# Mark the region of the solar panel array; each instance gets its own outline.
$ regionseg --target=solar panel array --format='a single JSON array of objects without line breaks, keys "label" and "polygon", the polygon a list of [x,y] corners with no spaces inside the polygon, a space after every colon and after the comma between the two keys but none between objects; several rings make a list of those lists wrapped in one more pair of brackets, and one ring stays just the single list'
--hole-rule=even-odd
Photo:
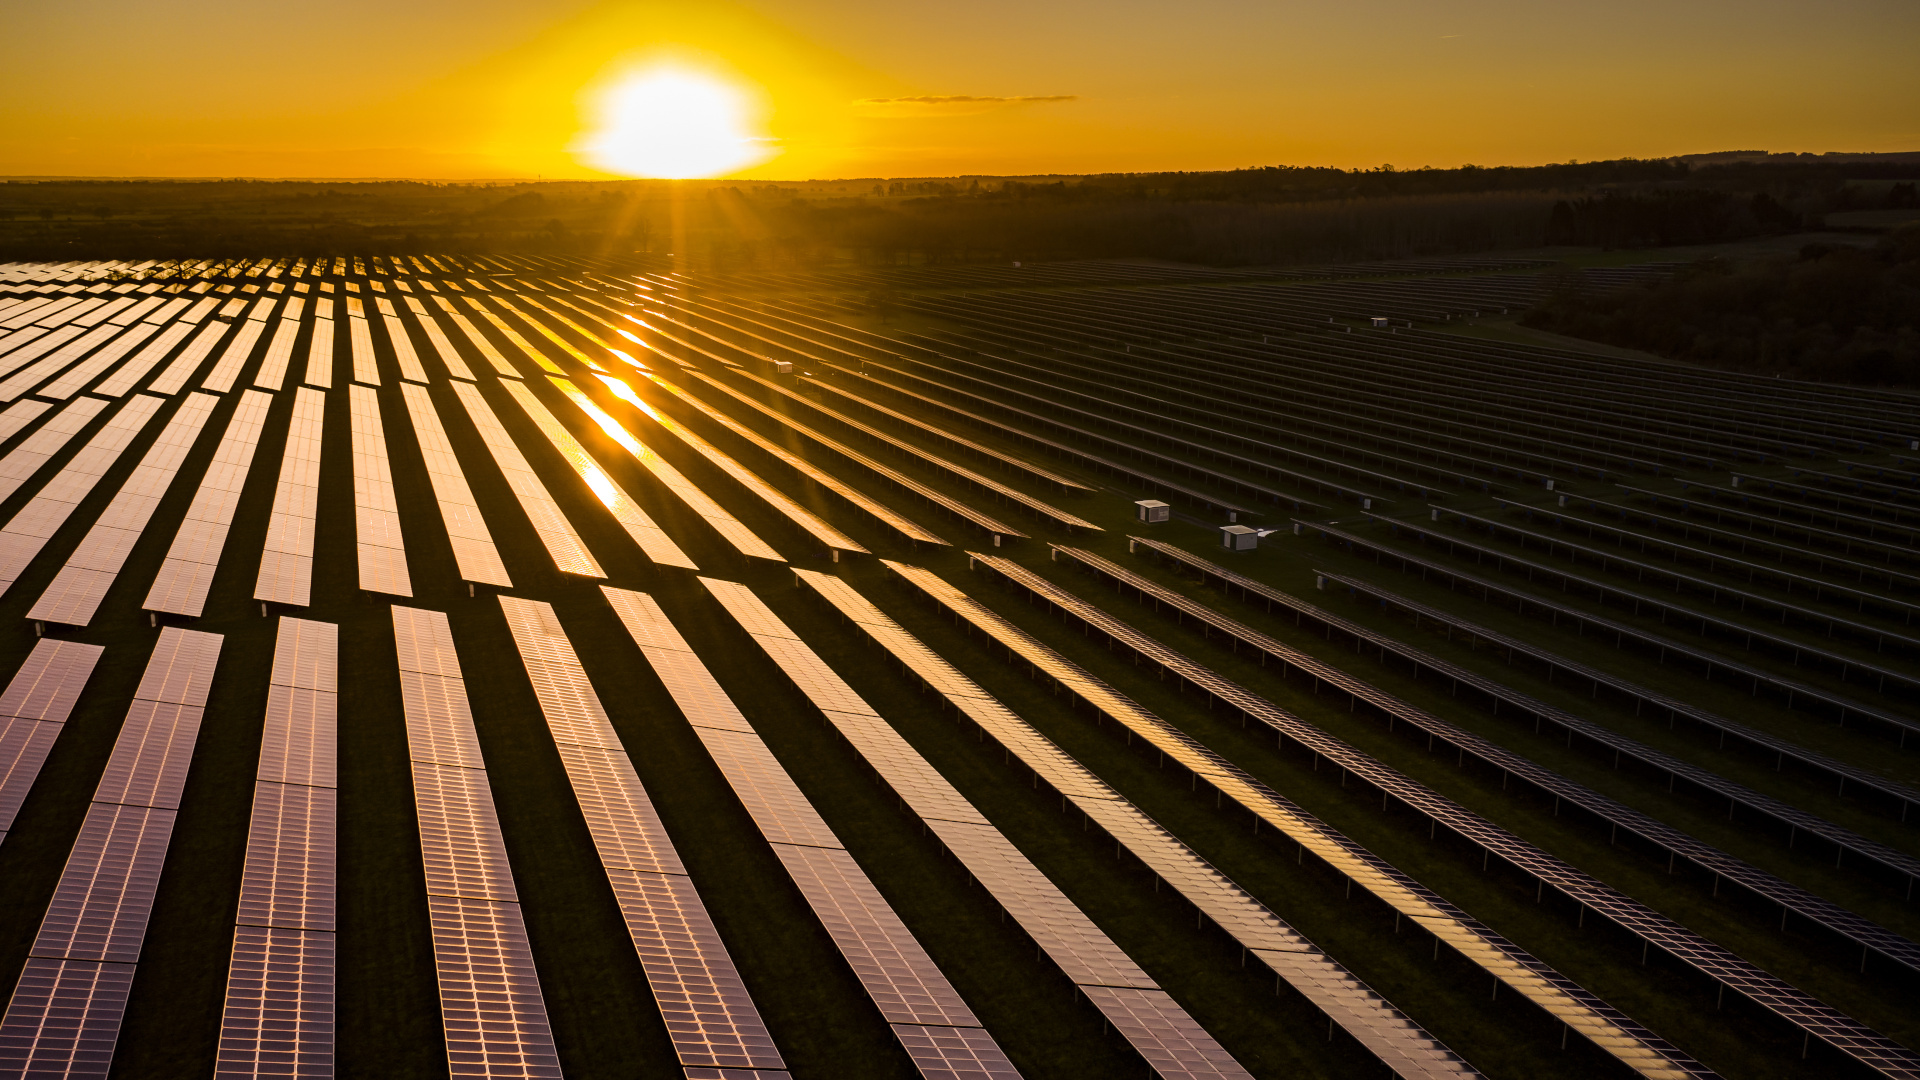
[{"label": "solar panel array", "polygon": [[1864,720],[1903,731],[1914,726],[1912,722],[1874,704],[1863,703],[1839,693],[1778,674],[1625,622],[1605,618],[1552,599],[1499,583],[1386,546],[1329,525],[1302,522],[1302,528],[1346,546],[1418,570],[1423,578],[1431,577],[1523,609],[1544,610],[1555,625],[1563,622],[1600,631],[1599,641],[1611,637],[1616,648],[1635,644],[1657,655],[1663,663],[1690,663],[1709,678],[1732,676],[1737,682],[1749,685],[1756,693],[1763,689],[1775,690],[1790,707],[1836,715],[1843,720]]},{"label": "solar panel array", "polygon": [[[94,397],[84,397],[62,408],[0,459],[0,498],[10,496],[24,485],[72,439],[84,431],[110,404]],[[52,406],[34,401],[20,401],[9,407],[5,415],[13,423],[23,426],[32,422]]]},{"label": "solar panel array", "polygon": [[[610,438],[621,446],[660,483],[708,523],[723,540],[742,555],[784,562],[784,557],[689,479],[566,380],[556,380],[557,387]],[[566,431],[522,384],[506,383],[507,388],[550,437],[554,438]]]},{"label": "solar panel array", "polygon": [[[1457,751],[1461,764],[1468,756],[1573,808],[1584,810],[1609,827],[1611,841],[1623,832],[1745,889],[1788,912],[1909,968],[1920,967],[1920,948],[1905,938],[1696,839],[1610,797],[1561,776],[1478,735],[1382,691],[1346,673],[1085,550],[1061,547],[1057,551],[1143,598],[1208,626],[1308,677],[1317,687],[1329,687],[1376,713]],[[1618,755],[1630,755],[1668,773],[1669,783],[1681,776],[1753,810],[1786,814],[1815,835],[1844,836],[1844,831],[1771,800],[1559,710],[1506,692],[1501,699],[1571,733],[1582,733]],[[1911,879],[1920,862],[1873,844]],[[1479,687],[1489,682],[1448,664],[1442,671],[1449,678]],[[1380,637],[1341,619],[1345,633],[1365,633],[1368,643],[1389,647]],[[1331,617],[1301,602],[1301,614],[1326,623]],[[1856,850],[1867,842],[1850,837]],[[1438,662],[1421,658],[1430,667]]]},{"label": "solar panel array", "polygon": [[287,371],[293,360],[293,350],[302,328],[302,313],[306,299],[295,297],[288,300],[281,313],[265,355],[253,378],[253,385],[268,392],[282,389]]},{"label": "solar panel array", "polygon": [[[165,403],[163,399],[141,393],[122,405],[80,450],[0,530],[0,593],[11,587],[55,533]],[[182,407],[190,423],[204,417],[204,413]]]},{"label": "solar panel array", "polygon": [[1703,1071],[1694,1062],[1621,1013],[1493,933],[1450,904],[1130,699],[931,573],[902,564],[888,564],[905,580],[1093,707],[1209,783],[1405,917],[1456,949],[1460,954],[1642,1075],[1661,1077],[1687,1076]]},{"label": "solar panel array", "polygon": [[193,500],[142,605],[143,609],[196,617],[201,615],[255,454],[262,429],[274,400],[271,395],[250,389],[242,393]]},{"label": "solar panel array", "polygon": [[[654,410],[635,395],[627,384],[608,376],[599,376],[615,394],[627,401],[688,448],[724,473],[775,512],[786,518],[822,544],[837,557],[839,552],[870,554],[869,550],[786,495],[732,457],[669,417]],[[555,377],[551,381],[578,404],[586,397],[569,381]]]},{"label": "solar panel array", "polygon": [[305,607],[310,599],[326,396],[308,386],[297,387],[292,413],[277,478],[274,497],[253,597],[258,600]]},{"label": "solar panel array", "polygon": [[909,806],[1108,1019],[1162,1076],[1246,1076],[1239,1064],[1094,925],[873,711],[749,592],[737,584],[702,579],[721,602]]},{"label": "solar panel array", "polygon": [[460,662],[445,614],[394,606],[392,613],[406,721],[449,1072],[454,1076],[509,1077],[560,1077],[561,1069],[468,703]]},{"label": "solar panel array", "polygon": [[0,843],[4,843],[24,802],[87,681],[105,649],[101,646],[42,638],[37,643],[0,697]]},{"label": "solar panel array", "polygon": [[[605,577],[604,573],[567,516],[541,480],[476,386],[465,381],[451,384],[473,425],[556,567],[560,572],[592,577]],[[510,381],[505,385],[518,386],[517,382]]]},{"label": "solar panel array", "polygon": [[52,899],[0,1025],[0,1071],[25,1076],[106,1077],[109,1072],[222,641],[219,635],[168,627],[160,635]]},{"label": "solar panel array", "polygon": [[[1371,648],[1407,661],[1413,668],[1482,692],[1500,709],[1511,709],[1520,717],[1550,722],[1571,734],[1577,732],[1613,757],[1627,753],[1666,773],[1669,782],[1680,777],[1753,810],[1791,822],[1791,828],[1824,838],[1848,851],[1897,869],[1912,880],[1911,859],[1812,815],[1615,733],[1418,649],[1266,586],[1209,560],[1152,539],[1129,536],[1129,541],[1200,573],[1230,591],[1293,614],[1297,620],[1351,638],[1357,647]],[[1920,801],[1920,793],[1888,779],[1650,689],[1558,655],[1529,642],[1494,631],[1348,575],[1325,572],[1320,577],[1401,610],[1419,621],[1431,621],[1508,651],[1510,657],[1523,655],[1548,665],[1559,678],[1570,675],[1623,695],[1642,709],[1660,710],[1752,746],[1781,765],[1788,760],[1861,789],[1876,791],[1904,806]],[[1237,624],[1200,609],[1199,616],[1221,629]],[[1162,600],[1166,591],[1154,586],[1155,600]]]},{"label": "solar panel array", "polygon": [[[831,472],[821,468],[687,393],[653,372],[643,371],[643,375],[655,385],[666,391],[808,481],[836,495],[911,542],[947,546],[947,541],[881,502],[868,496],[841,480]],[[625,382],[609,379],[608,386],[624,399],[629,395],[620,393],[623,387],[631,394],[631,387]],[[635,394],[631,400],[639,401]]]},{"label": "solar panel array", "polygon": [[203,392],[185,395],[158,437],[26,616],[37,621],[85,627],[91,620],[172,483],[219,399]]},{"label": "solar panel array", "polygon": [[1345,1029],[1399,1077],[1479,1075],[1457,1055],[1422,1030],[1397,1009],[1051,741],[839,579],[814,571],[798,570],[800,580],[889,655],[959,711],[1154,872],[1275,973]]},{"label": "solar panel array", "polygon": [[[607,598],[734,791],[924,1076],[939,1076],[953,1067],[952,1051],[966,1047],[975,1057],[961,1068],[987,1076],[1019,1076],[943,974],[879,892],[654,601],[645,594],[603,587]],[[742,603],[725,584],[702,579],[724,602]],[[938,1028],[958,1029],[950,1040],[926,1040]],[[961,814],[971,824],[985,824],[968,806]],[[927,1048],[944,1043],[947,1049],[929,1058]],[[749,611],[746,617],[757,623],[763,612]],[[946,803],[965,805],[954,793]]]},{"label": "solar panel array", "polygon": [[550,604],[502,596],[500,604],[653,993],[681,1064],[692,1076],[695,1069],[762,1070],[783,1078],[785,1065],[656,812]]},{"label": "solar panel array", "polygon": [[[73,710],[101,647],[132,631],[180,649],[172,621],[204,618],[253,647],[277,624],[276,665],[265,680],[265,731],[244,845],[233,821],[189,806],[192,864],[234,851],[239,896],[216,1069],[222,1075],[332,1075],[334,1045],[382,1046],[386,1034],[334,1026],[331,971],[373,924],[333,926],[332,624],[266,618],[274,604],[332,613],[359,592],[454,604],[450,585],[542,593],[556,580],[507,560],[546,559],[575,579],[561,593],[501,599],[517,649],[681,1071],[691,1079],[817,1072],[833,1048],[888,1037],[930,1077],[1046,1072],[1037,1043],[1108,1044],[1164,1076],[1239,1075],[1272,1067],[1260,1032],[1298,1029],[1298,1069],[1357,1050],[1398,1076],[1551,1069],[1550,1040],[1649,1076],[1738,1072],[1797,1050],[1809,1069],[1920,1076],[1894,988],[1920,967],[1905,906],[1920,871],[1909,736],[1920,608],[1920,400],[1432,332],[1540,296],[1538,265],[1498,260],[1204,273],[1114,264],[683,274],[656,256],[499,256],[0,265],[0,594],[42,634],[0,700],[0,841],[30,872],[0,884],[6,901],[81,931],[45,931],[16,987],[0,1054],[44,1054],[36,1072],[101,1076],[129,1005],[130,1031],[187,1015],[136,961],[198,716],[153,711],[188,705],[144,684],[86,814],[44,777],[72,778],[122,701]],[[575,1049],[547,1022],[540,978],[561,963],[567,1009],[624,992],[612,980],[583,996],[566,947],[530,939],[450,627],[475,629],[465,662],[497,665],[505,641],[470,620],[394,609],[427,903],[378,932],[431,940],[450,1070],[465,1075],[554,1075],[576,1049],[590,1060],[633,1035],[601,1026]],[[794,885],[700,877],[703,898],[642,785],[651,739],[672,722],[622,695],[611,718],[543,598],[568,606],[582,578],[596,581],[716,769],[674,776],[656,798],[688,791],[740,802]],[[940,966],[955,946],[922,904],[888,903],[912,872],[871,849],[842,795],[874,780],[981,890],[943,897],[957,912],[984,906],[1021,944],[987,943],[959,985],[994,987],[989,1034]],[[962,553],[915,519],[931,506],[997,547],[966,556],[1063,618],[1015,624],[950,584]],[[761,973],[737,950],[825,929],[869,999]],[[1174,521],[1129,540],[1257,611],[1229,613],[1116,552],[1126,499],[1166,498]],[[762,695],[741,696],[779,668],[839,736],[805,773],[771,749],[796,732]],[[967,743],[924,740],[876,691],[931,692],[978,740],[979,764],[1019,769],[1012,784],[983,779]],[[1189,650],[1072,595],[1062,576],[1085,572],[1196,632]],[[1024,699],[1031,724],[961,668],[1005,656],[1064,700]],[[1196,554],[1197,528],[1269,517],[1231,567]],[[913,634],[869,584],[896,578],[960,625],[915,621]],[[333,458],[324,435],[338,330],[350,380]],[[353,484],[353,565],[317,543]],[[1119,878],[1025,845],[1108,845]],[[1018,1012],[1066,973],[1079,1014]],[[1251,847],[1188,833],[1216,811],[1256,836]],[[257,444],[288,422],[270,508]],[[1227,648],[1267,671],[1229,682],[1200,653]],[[1587,270],[1596,288],[1652,280],[1671,267]],[[1426,842],[1434,880],[1375,855]],[[875,319],[867,291],[901,288],[906,320]],[[1055,839],[1018,800],[1081,819]],[[775,601],[779,566],[824,607]],[[795,924],[736,931],[741,912],[783,910]],[[811,1021],[810,993],[852,1030],[785,1028]],[[1129,680],[1165,680],[1156,712],[1127,696]],[[607,513],[635,545],[588,549]],[[116,884],[113,843],[153,871]],[[259,545],[253,604],[230,606]],[[208,739],[251,730],[257,715],[208,724]],[[842,658],[845,640],[875,644],[884,663]],[[1533,893],[1536,916],[1521,919],[1497,892]],[[22,846],[16,828],[81,831]],[[390,684],[366,680],[376,724]],[[1085,739],[1049,740],[1091,712]]]},{"label": "solar panel array", "polygon": [[[1609,921],[1722,984],[1732,986],[1750,1000],[1868,1066],[1920,1067],[1920,1057],[1702,936],[1489,821],[1473,813],[1218,676],[1019,566],[993,556],[975,555],[977,561],[1037,595],[1199,690],[1272,728],[1382,792],[1507,862]],[[1906,951],[1898,941],[1881,937],[1872,943],[1877,948]]]},{"label": "solar panel array", "polygon": [[422,455],[462,580],[509,588],[513,585],[443,426],[427,388],[413,383],[400,385],[412,423],[415,439]]},{"label": "solar panel array", "polygon": [[321,388],[331,388],[334,363],[335,314],[338,309],[338,301],[323,297],[316,300],[315,315],[309,346],[307,364],[303,381],[308,385]]},{"label": "solar panel array", "polygon": [[355,508],[355,524],[359,587],[365,591],[402,596],[413,596],[397,499],[394,488],[378,394],[370,387],[354,383],[348,387],[352,431]]},{"label": "solar panel array", "polygon": [[217,1077],[334,1076],[337,806],[338,632],[334,624],[282,617],[278,625],[215,1073]]}]

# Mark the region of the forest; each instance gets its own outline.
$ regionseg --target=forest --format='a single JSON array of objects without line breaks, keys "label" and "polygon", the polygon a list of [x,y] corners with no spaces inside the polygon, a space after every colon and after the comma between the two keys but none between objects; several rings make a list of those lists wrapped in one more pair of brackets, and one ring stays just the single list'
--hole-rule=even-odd
[{"label": "forest", "polygon": [[[1447,255],[1558,245],[1637,247],[1722,241],[1816,227],[1825,214],[1912,197],[1913,155],[1886,155],[1887,160],[1699,163],[1629,159],[1522,167],[1433,169],[1265,167],[1230,171],[1047,177],[870,178],[799,182],[679,181],[464,183],[414,181],[120,180],[16,180],[0,184],[0,259],[282,256],[425,252],[672,253],[682,265],[718,270],[844,262],[888,265],[1134,256],[1231,267]],[[1858,188],[1862,180],[1896,182],[1890,190]]]},{"label": "forest", "polygon": [[1906,226],[1870,247],[1812,244],[1793,255],[1706,260],[1690,264],[1663,283],[1594,295],[1581,292],[1574,277],[1521,319],[1524,325],[1716,367],[1800,379],[1882,386],[1920,386],[1920,226]]}]

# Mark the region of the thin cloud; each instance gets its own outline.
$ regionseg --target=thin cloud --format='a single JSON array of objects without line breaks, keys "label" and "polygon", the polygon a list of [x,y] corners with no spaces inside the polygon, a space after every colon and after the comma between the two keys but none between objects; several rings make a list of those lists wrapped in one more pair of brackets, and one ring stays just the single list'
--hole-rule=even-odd
[{"label": "thin cloud", "polygon": [[888,117],[942,116],[970,115],[1007,108],[1076,101],[1079,95],[982,96],[968,95],[919,95],[901,97],[864,99],[854,102],[854,110],[861,115]]}]

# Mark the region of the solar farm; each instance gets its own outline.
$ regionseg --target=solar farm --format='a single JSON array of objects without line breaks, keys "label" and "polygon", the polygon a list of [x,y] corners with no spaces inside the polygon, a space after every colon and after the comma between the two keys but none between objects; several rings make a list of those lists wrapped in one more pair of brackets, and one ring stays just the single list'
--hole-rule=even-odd
[{"label": "solar farm", "polygon": [[[0,265],[0,1077],[683,1077],[693,1080],[1076,1077],[1920,1077],[1920,395],[1762,379],[1501,335],[1477,322],[1525,309],[1558,280],[1528,259],[1437,259],[1244,272],[1117,262],[692,273],[654,257],[462,256]],[[1655,264],[1583,270],[1585,288],[1618,288],[1671,271]]]}]

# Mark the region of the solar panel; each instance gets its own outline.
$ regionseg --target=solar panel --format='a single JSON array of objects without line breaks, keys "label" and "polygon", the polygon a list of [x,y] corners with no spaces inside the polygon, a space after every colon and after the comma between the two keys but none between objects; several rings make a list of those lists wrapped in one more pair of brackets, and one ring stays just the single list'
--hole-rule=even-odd
[{"label": "solar panel", "polygon": [[[971,559],[1034,593],[1144,659],[1176,674],[1184,683],[1269,726],[1360,779],[1462,837],[1576,901],[1722,984],[1731,983],[1751,1000],[1855,1057],[1905,1053],[1884,1037],[1605,884],[1233,684],[1020,567],[993,556],[973,555]],[[1279,796],[1093,677],[1051,655],[1048,663],[1063,672],[1074,693],[1108,713],[1185,767],[1258,815],[1283,803]],[[1546,983],[1524,982],[1514,988],[1551,1014],[1585,1013],[1597,1024],[1605,1023],[1590,1007],[1566,999],[1565,992]],[[1506,951],[1476,928],[1456,919],[1447,932],[1463,940],[1480,940],[1493,954]],[[1344,857],[1334,850],[1336,834],[1317,837],[1321,859],[1338,869],[1359,854],[1356,848]],[[1277,827],[1291,835],[1300,829],[1297,810],[1273,815]],[[1365,874],[1347,874],[1394,906],[1401,906]],[[1435,913],[1401,908],[1403,914],[1432,919]],[[1023,641],[1022,652],[1045,647]],[[924,571],[908,578],[925,581]],[[1595,1041],[1618,1056],[1615,1047]]]},{"label": "solar panel", "polygon": [[[560,1077],[558,1061],[484,767],[475,747],[470,759],[452,764],[413,754],[413,781],[450,1072],[455,1076]],[[472,744],[475,738],[448,621],[443,613],[396,606],[391,609],[400,673],[440,680],[447,699],[458,699],[458,708],[435,708],[432,700],[402,693],[411,747],[431,747],[452,740]]]},{"label": "solar panel", "polygon": [[254,593],[254,599],[303,607],[309,604],[326,394],[303,385],[297,389]]},{"label": "solar panel", "polygon": [[78,453],[0,531],[0,593],[11,587],[38,553],[162,405],[164,400],[142,393],[122,406]]},{"label": "solar panel", "polygon": [[354,381],[371,386],[381,386],[381,381],[369,323],[365,315],[362,301],[350,297],[346,302],[348,310],[347,323]]},{"label": "solar panel", "polygon": [[359,587],[365,591],[411,597],[412,593],[398,509],[393,487],[377,392],[368,386],[353,384],[348,387],[353,441],[352,458],[355,483],[355,522]]},{"label": "solar panel", "polygon": [[547,439],[646,555],[655,563],[693,569],[697,567],[625,490],[549,411],[519,382],[504,382],[505,386]]},{"label": "solar panel", "polygon": [[846,850],[775,843],[772,848],[888,1023],[981,1028],[977,1019]]},{"label": "solar panel", "polygon": [[224,394],[231,390],[241,371],[267,326],[261,309],[270,301],[261,301],[252,315],[242,322],[239,332],[226,344],[214,366],[200,384],[202,389]]},{"label": "solar panel", "polygon": [[26,616],[32,620],[78,626],[87,625],[140,538],[219,399],[203,392],[187,395],[149,449]]},{"label": "solar panel", "polygon": [[50,399],[67,400],[119,363],[121,359],[144,344],[160,330],[160,326],[142,322],[106,344],[60,376],[35,391],[37,396]]},{"label": "solar panel", "polygon": [[380,298],[376,302],[401,371],[402,378],[423,384],[429,380],[419,360],[405,325],[397,315],[391,303],[386,298]]},{"label": "solar panel", "polygon": [[92,392],[109,397],[121,397],[132,391],[178,344],[196,331],[198,325],[183,318],[167,324],[158,334],[148,340],[132,357],[93,388]]},{"label": "solar panel", "polygon": [[253,385],[265,390],[276,391],[282,388],[301,326],[301,316],[304,300],[297,297],[288,302],[280,317],[264,358],[253,379]]},{"label": "solar panel", "polygon": [[458,353],[455,347],[425,306],[416,297],[408,296],[407,304],[450,375],[457,378],[473,381],[475,377],[463,358]]},{"label": "solar panel", "polygon": [[133,965],[29,957],[0,1025],[0,1069],[12,1074],[60,1077],[106,1079],[109,1071],[135,969]]},{"label": "solar panel", "polygon": [[199,330],[146,389],[169,397],[178,393],[211,352],[226,337],[230,325],[216,320],[202,324]]},{"label": "solar panel", "polygon": [[426,387],[404,382],[401,388],[452,549],[463,580],[511,589],[512,583]]},{"label": "solar panel", "polygon": [[321,388],[329,388],[333,385],[335,324],[333,316],[336,307],[335,302],[322,298],[316,301],[313,328],[309,343],[307,364],[303,381],[308,385]]},{"label": "solar panel", "polygon": [[[1077,986],[1156,988],[1156,984],[889,725],[808,648],[744,585],[705,578],[701,582],[822,712],[886,783]],[[678,639],[657,606],[643,595],[603,589],[656,669]],[[1175,1063],[1189,1068],[1199,1061],[1225,1060],[1231,1075],[1246,1075],[1218,1045],[1201,1031],[1197,1047]],[[698,697],[675,695],[690,719],[714,707]],[[893,1023],[952,1023],[889,1015]],[[826,576],[801,570],[802,580],[817,583]],[[715,685],[707,696],[724,698]],[[676,679],[665,679],[670,690],[676,690]],[[782,854],[791,866],[799,856]],[[1158,1047],[1135,1047],[1145,1053]]]},{"label": "solar panel", "polygon": [[335,947],[334,934],[249,925],[236,925],[214,1076],[219,1077],[330,1077],[334,1076],[334,1004]]},{"label": "solar panel", "polygon": [[107,775],[90,806],[33,945],[32,955],[0,1023],[0,1071],[23,1075],[106,1076],[170,838],[176,807],[198,732],[198,713],[223,640],[216,635],[165,627],[160,636],[109,761]]},{"label": "solar panel", "polygon": [[263,777],[255,786],[249,837],[236,920],[239,925],[330,932],[335,928],[335,865],[336,793],[332,788],[266,781]]},{"label": "solar panel", "polygon": [[[561,391],[611,438],[618,443],[644,468],[711,526],[734,549],[745,556],[784,562],[784,557],[735,518],[682,473],[634,436],[569,382],[555,380]],[[558,445],[564,445],[555,435],[566,430],[525,386],[514,383],[505,383],[524,409]]]},{"label": "solar panel", "polygon": [[4,839],[85,684],[105,649],[101,646],[41,638],[0,697],[0,843]]},{"label": "solar panel", "polygon": [[142,607],[150,611],[162,611],[193,617],[200,616],[257,448],[260,433],[274,399],[268,394],[250,389],[243,392],[209,466]]},{"label": "solar panel", "polygon": [[427,896],[450,1074],[455,1077],[524,1078],[560,1078],[561,1073],[519,905],[454,896]]},{"label": "solar panel", "polygon": [[1233,1077],[1249,1075],[1162,990],[1100,986],[1083,986],[1082,991],[1115,1029],[1135,1048],[1159,1077],[1199,1080],[1214,1077]]},{"label": "solar panel", "polygon": [[[465,335],[468,341],[485,356],[497,374],[518,378],[520,373],[467,318],[464,313],[443,296],[437,295],[433,298],[444,312]],[[466,377],[471,378],[470,372]]]},{"label": "solar panel", "polygon": [[572,525],[518,448],[476,386],[461,381],[451,384],[472,422],[556,566],[562,572],[594,577],[605,577],[604,573]]},{"label": "solar panel", "polygon": [[702,904],[549,604],[502,596],[500,604],[590,830],[681,1064],[688,1068],[784,1069],[783,1063],[735,967]]},{"label": "solar panel", "polygon": [[[87,397],[71,402],[0,459],[0,499],[10,496],[30,479],[76,435],[106,409],[109,403],[96,398]],[[10,420],[18,411],[22,426],[51,407],[43,404],[36,410],[24,407],[37,403],[19,402],[8,408],[6,415]]]},{"label": "solar panel", "polygon": [[[601,379],[613,390],[687,447],[726,474],[769,507],[811,535],[831,551],[846,551],[867,554],[868,550],[786,495],[732,457],[666,415],[658,412],[634,395],[625,382],[602,375]],[[575,385],[565,379],[551,378],[555,385],[572,398],[585,400]]]}]

